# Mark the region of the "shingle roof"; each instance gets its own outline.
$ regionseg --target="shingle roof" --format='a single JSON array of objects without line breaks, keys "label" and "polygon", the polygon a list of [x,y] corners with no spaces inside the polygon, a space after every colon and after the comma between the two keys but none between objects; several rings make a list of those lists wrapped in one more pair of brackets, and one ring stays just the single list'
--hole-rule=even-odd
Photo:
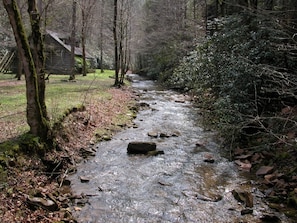
[{"label": "shingle roof", "polygon": [[[65,44],[60,38],[61,35],[53,31],[47,30],[46,29],[46,33],[49,35],[61,45],[68,51],[71,52],[71,45]],[[80,56],[82,56],[82,48],[78,47],[75,47],[75,55]],[[86,53],[86,57],[89,58],[93,58],[92,54],[91,56],[87,51]]]}]

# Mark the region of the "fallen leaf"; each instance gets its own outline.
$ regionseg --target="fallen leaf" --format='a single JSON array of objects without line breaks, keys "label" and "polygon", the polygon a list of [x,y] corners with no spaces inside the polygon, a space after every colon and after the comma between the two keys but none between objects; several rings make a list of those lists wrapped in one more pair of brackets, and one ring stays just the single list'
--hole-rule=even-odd
[{"label": "fallen leaf", "polygon": [[263,166],[261,167],[260,167],[256,173],[256,175],[260,176],[261,175],[266,175],[272,172],[274,168],[275,167],[269,166]]}]

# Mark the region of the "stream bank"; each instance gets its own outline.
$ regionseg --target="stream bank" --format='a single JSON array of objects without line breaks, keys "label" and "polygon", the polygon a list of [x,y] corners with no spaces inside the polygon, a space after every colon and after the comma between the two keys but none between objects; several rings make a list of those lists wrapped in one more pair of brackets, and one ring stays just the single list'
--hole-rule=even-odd
[{"label": "stream bank", "polygon": [[[264,195],[255,187],[253,182],[240,174],[234,164],[221,156],[215,138],[215,133],[203,129],[199,112],[199,108],[195,108],[185,97],[174,92],[160,89],[153,81],[143,80],[136,75],[132,75],[132,85],[139,95],[140,110],[133,126],[115,135],[110,141],[102,142],[95,146],[97,151],[95,156],[80,165],[74,175],[69,176],[72,189],[76,197],[73,208],[73,214],[79,222],[266,222],[290,222],[285,216],[269,208],[263,200]],[[165,153],[156,156],[144,155],[127,155],[127,145],[134,141],[155,142],[157,149]]]}]

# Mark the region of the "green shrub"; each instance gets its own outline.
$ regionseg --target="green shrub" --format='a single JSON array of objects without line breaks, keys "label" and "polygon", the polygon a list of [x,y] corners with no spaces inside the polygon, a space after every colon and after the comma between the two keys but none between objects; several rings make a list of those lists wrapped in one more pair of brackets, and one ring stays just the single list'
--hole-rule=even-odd
[{"label": "green shrub", "polygon": [[210,123],[215,123],[215,127],[228,139],[242,140],[244,136],[253,136],[263,133],[271,133],[280,129],[273,129],[273,122],[267,118],[280,111],[286,106],[293,106],[297,102],[294,90],[297,86],[297,80],[294,72],[297,67],[296,59],[290,51],[290,40],[276,19],[251,15],[244,13],[238,15],[228,17],[223,20],[224,28],[207,39],[204,43],[197,46],[196,49],[181,61],[179,66],[174,70],[173,74],[167,82],[169,86],[177,86],[186,90],[191,89],[199,98],[204,97],[204,106],[212,112],[207,113]]}]

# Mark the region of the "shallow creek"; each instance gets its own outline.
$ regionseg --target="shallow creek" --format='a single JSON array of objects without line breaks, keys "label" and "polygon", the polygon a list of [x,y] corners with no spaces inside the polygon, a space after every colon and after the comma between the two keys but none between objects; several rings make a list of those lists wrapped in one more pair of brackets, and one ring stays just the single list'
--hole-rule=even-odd
[{"label": "shallow creek", "polygon": [[[213,132],[204,130],[200,123],[199,109],[192,106],[190,102],[179,103],[180,95],[175,92],[160,90],[152,81],[142,80],[134,75],[133,87],[140,92],[140,101],[150,105],[147,109],[140,110],[134,122],[138,128],[133,127],[126,129],[115,135],[111,141],[102,142],[96,145],[97,152],[96,156],[79,165],[77,172],[69,177],[72,189],[76,195],[84,194],[87,198],[85,205],[73,211],[79,222],[105,223],[132,223],[179,222],[262,222],[258,220],[265,215],[277,216],[283,222],[288,222],[284,216],[269,209],[261,198],[262,194],[252,185],[250,180],[243,177],[237,170],[233,163],[219,155],[219,146],[215,142],[215,136]],[[132,141],[143,141],[156,142],[158,150],[162,150],[165,153],[157,156],[139,155],[127,155],[127,144]],[[253,207],[249,209],[242,203],[235,199],[232,193],[233,189],[245,191],[251,194],[253,198]],[[176,134],[180,136],[152,138],[148,136],[149,132]],[[88,177],[91,181],[84,183],[80,180],[81,176]],[[242,210],[248,210],[253,212],[242,215]],[[210,157],[212,162],[205,162]]]}]

